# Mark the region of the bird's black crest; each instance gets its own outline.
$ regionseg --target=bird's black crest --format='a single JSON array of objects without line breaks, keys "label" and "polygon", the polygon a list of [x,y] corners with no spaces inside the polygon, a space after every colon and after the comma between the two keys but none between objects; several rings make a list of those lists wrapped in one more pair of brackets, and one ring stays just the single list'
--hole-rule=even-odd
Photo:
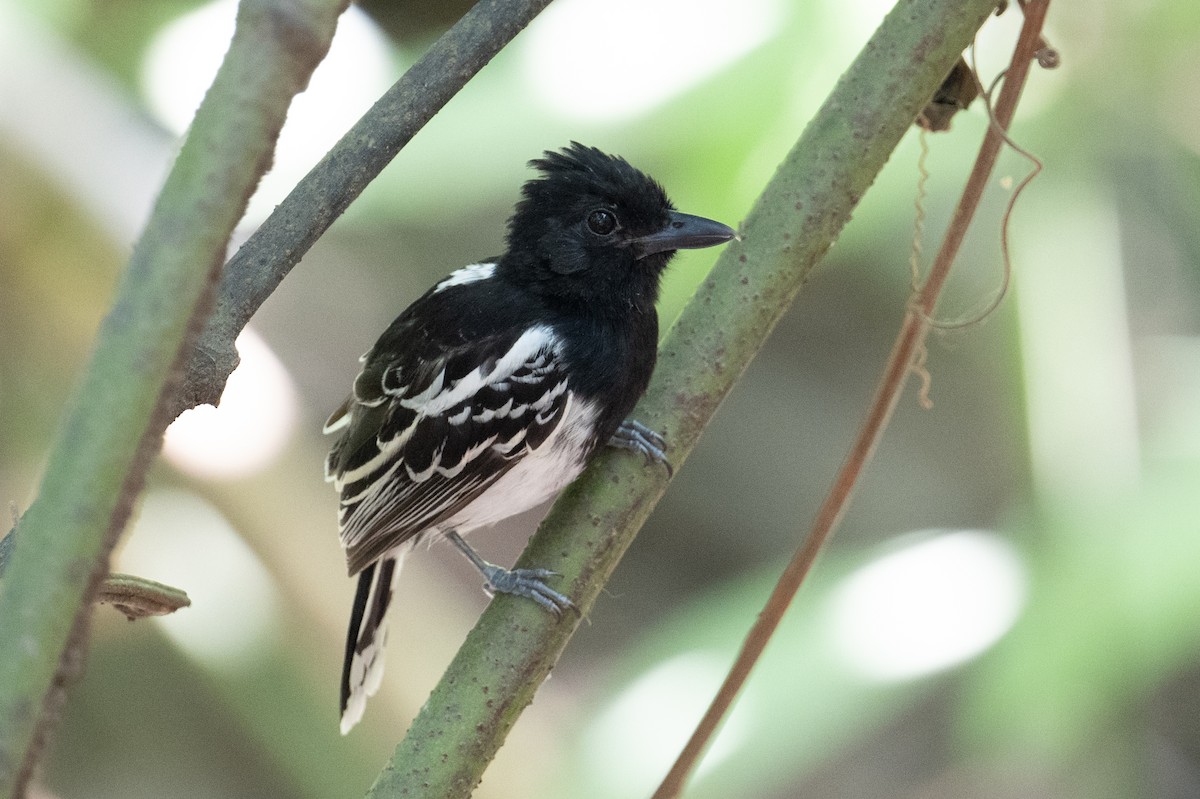
[{"label": "bird's black crest", "polygon": [[602,201],[625,207],[634,224],[642,222],[651,229],[662,223],[665,213],[674,209],[663,187],[655,180],[620,157],[608,154],[594,147],[574,142],[560,151],[546,151],[542,158],[530,160],[529,165],[542,173],[542,177],[527,181],[522,188],[522,198],[510,223],[510,230],[523,219],[541,219],[568,206]]},{"label": "bird's black crest", "polygon": [[[524,272],[521,282],[574,303],[607,297],[614,308],[627,307],[631,301],[650,306],[657,296],[658,278],[670,255],[638,262],[629,243],[638,237],[664,229],[674,208],[661,184],[620,158],[574,141],[561,151],[547,151],[529,164],[542,174],[524,184],[521,198],[509,222],[508,253],[499,267],[502,273]],[[603,208],[620,220],[616,235],[605,239],[591,234],[585,225],[588,215]]]},{"label": "bird's black crest", "polygon": [[573,141],[569,146],[560,151],[546,151],[543,158],[530,160],[529,166],[543,173],[544,179],[526,182],[523,192],[526,198],[532,198],[549,183],[566,191],[616,196],[638,193],[643,195],[648,206],[673,208],[663,187],[655,180],[630,164],[625,159]]}]

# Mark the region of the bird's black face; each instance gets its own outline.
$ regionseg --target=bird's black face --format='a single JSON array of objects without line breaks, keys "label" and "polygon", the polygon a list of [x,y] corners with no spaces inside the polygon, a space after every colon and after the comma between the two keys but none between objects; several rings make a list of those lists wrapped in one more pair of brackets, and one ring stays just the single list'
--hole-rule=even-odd
[{"label": "bird's black face", "polygon": [[520,271],[533,280],[547,299],[573,304],[587,303],[600,307],[651,309],[657,299],[660,276],[676,249],[712,246],[732,239],[735,232],[721,223],[676,212],[661,185],[623,160],[575,143],[561,152],[546,152],[545,157],[531,163],[544,174],[523,187],[523,198],[509,224],[509,246],[505,267]]}]

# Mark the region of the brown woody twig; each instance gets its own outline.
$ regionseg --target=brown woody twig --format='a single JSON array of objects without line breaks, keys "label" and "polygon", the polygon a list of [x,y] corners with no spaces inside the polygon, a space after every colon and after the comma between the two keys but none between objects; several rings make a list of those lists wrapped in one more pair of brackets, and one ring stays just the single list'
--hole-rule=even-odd
[{"label": "brown woody twig", "polygon": [[668,799],[679,795],[685,782],[750,673],[820,552],[848,507],[853,488],[882,435],[902,393],[908,375],[925,342],[934,308],[998,156],[1039,43],[1049,0],[1031,0],[1023,6],[1025,20],[995,110],[995,126],[989,128],[961,198],[927,280],[910,305],[864,423],[815,520],[808,537],[785,568],[725,680],[687,744],[654,795],[654,799]]}]

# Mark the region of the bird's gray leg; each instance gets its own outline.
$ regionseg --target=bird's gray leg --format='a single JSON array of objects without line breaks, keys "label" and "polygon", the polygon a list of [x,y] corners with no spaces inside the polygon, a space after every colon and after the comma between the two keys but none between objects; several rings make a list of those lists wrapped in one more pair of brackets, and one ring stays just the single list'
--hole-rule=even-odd
[{"label": "bird's gray leg", "polygon": [[544,579],[557,576],[556,572],[544,568],[510,570],[484,560],[458,533],[452,530],[444,535],[466,556],[487,581],[485,588],[490,593],[495,592],[511,594],[529,598],[556,616],[560,616],[564,610],[576,610],[574,603],[567,597],[546,585]]},{"label": "bird's gray leg", "polygon": [[625,419],[607,443],[611,446],[641,453],[648,462],[655,462],[663,464],[667,471],[669,477],[673,477],[673,468],[666,456],[665,451],[666,442],[663,436],[642,423],[634,419]]}]

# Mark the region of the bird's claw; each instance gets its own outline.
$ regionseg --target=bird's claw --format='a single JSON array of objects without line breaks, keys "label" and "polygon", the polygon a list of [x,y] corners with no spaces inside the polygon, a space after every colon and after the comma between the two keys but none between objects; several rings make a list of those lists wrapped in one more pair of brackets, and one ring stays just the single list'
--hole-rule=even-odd
[{"label": "bird's claw", "polygon": [[625,419],[607,443],[611,446],[641,453],[649,463],[661,463],[665,468],[669,478],[673,477],[673,467],[665,454],[666,440],[662,435],[635,419]]},{"label": "bird's claw", "polygon": [[567,609],[578,613],[577,608],[570,598],[549,587],[544,581],[549,578],[558,576],[557,572],[545,568],[517,569],[510,570],[493,564],[488,564],[481,570],[487,582],[485,589],[490,593],[503,593],[524,597],[530,599],[559,618]]}]

